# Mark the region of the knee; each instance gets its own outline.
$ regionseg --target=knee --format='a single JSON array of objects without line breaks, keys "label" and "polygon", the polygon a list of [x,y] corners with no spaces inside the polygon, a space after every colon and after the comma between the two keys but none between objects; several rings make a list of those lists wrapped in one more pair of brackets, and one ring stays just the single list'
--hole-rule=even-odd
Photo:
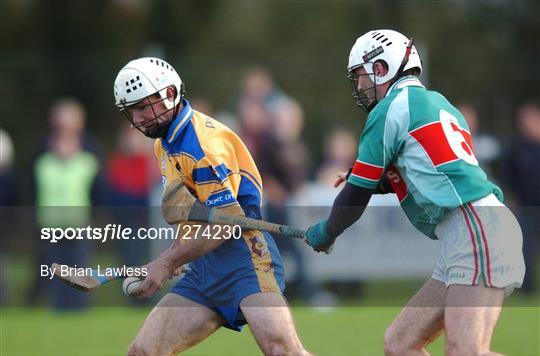
[{"label": "knee", "polygon": [[265,356],[278,356],[289,355],[293,356],[300,355],[309,355],[309,353],[305,350],[301,344],[296,345],[286,341],[287,340],[275,340],[269,341],[264,343],[261,348]]},{"label": "knee", "polygon": [[267,356],[272,356],[285,355],[286,353],[286,348],[282,343],[274,342],[270,342],[263,346],[263,353]]},{"label": "knee", "polygon": [[129,356],[148,356],[153,355],[153,351],[146,345],[137,341],[135,341],[129,346],[127,354]]},{"label": "knee", "polygon": [[445,348],[445,354],[449,356],[475,355],[481,356],[488,355],[496,355],[496,353],[491,353],[488,347],[481,347],[478,345],[472,343],[468,343],[463,341],[458,342],[447,338]]},{"label": "knee", "polygon": [[384,335],[384,352],[386,356],[390,356],[403,354],[402,353],[402,345],[391,328],[387,329]]},{"label": "knee", "polygon": [[471,353],[472,350],[465,350],[460,344],[453,341],[447,339],[445,345],[445,354],[448,356],[467,355],[465,354]]},{"label": "knee", "polygon": [[402,355],[409,354],[414,351],[418,351],[422,348],[414,344],[411,340],[407,338],[405,334],[400,333],[391,326],[391,327],[387,329],[384,335],[384,352],[386,356]]}]

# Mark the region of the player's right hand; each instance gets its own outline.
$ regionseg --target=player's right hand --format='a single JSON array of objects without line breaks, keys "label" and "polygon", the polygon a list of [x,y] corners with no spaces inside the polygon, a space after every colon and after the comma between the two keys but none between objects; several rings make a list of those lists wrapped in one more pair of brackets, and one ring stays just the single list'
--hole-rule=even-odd
[{"label": "player's right hand", "polygon": [[138,298],[149,298],[161,288],[164,282],[176,274],[178,270],[171,270],[161,261],[158,260],[151,262],[143,267],[147,269],[148,273],[141,285],[131,293],[132,296]]},{"label": "player's right hand", "polygon": [[332,246],[336,239],[330,236],[326,230],[327,221],[324,220],[310,227],[309,227],[303,240],[309,245],[317,252],[321,252],[330,253]]},{"label": "player's right hand", "polygon": [[340,186],[343,182],[347,180],[347,178],[348,172],[338,172],[337,174],[337,178],[338,177],[334,183],[334,187],[336,188]]}]

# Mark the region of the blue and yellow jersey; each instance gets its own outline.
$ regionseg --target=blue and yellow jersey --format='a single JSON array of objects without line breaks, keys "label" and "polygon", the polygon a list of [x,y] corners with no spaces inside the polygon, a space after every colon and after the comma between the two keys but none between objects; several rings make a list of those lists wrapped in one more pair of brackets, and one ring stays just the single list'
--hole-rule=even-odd
[{"label": "blue and yellow jersey", "polygon": [[[262,187],[261,177],[248,149],[237,135],[224,125],[202,113],[192,109],[188,101],[184,100],[182,110],[174,119],[165,138],[157,139],[154,146],[157,159],[161,167],[163,188],[176,179],[181,179],[197,199],[209,206],[224,209],[229,213],[261,219]],[[242,232],[242,238],[229,240],[203,256],[190,263],[193,273],[188,273],[172,291],[208,306],[217,306],[231,303],[224,300],[225,296],[236,296],[265,291],[280,292],[284,289],[283,268],[275,243],[269,234],[253,230]],[[212,300],[210,304],[203,303],[207,299]]]},{"label": "blue and yellow jersey", "polygon": [[157,159],[161,166],[163,188],[174,179],[181,178],[184,183],[199,200],[207,205],[221,208],[238,204],[242,207],[246,216],[261,219],[260,211],[262,200],[262,184],[259,172],[247,148],[238,136],[226,126],[202,113],[196,111],[191,108],[188,101],[184,100],[184,107],[171,124],[166,138],[156,140],[154,149]]}]

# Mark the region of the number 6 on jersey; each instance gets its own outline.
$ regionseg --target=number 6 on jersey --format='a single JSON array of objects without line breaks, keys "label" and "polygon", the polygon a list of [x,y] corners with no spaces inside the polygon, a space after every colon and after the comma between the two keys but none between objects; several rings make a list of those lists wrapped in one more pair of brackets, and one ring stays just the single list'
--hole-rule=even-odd
[{"label": "number 6 on jersey", "polygon": [[440,121],[444,132],[451,149],[457,157],[472,165],[478,166],[478,162],[473,152],[471,144],[465,139],[464,132],[470,140],[470,134],[466,131],[459,127],[457,119],[445,110],[440,110]]}]

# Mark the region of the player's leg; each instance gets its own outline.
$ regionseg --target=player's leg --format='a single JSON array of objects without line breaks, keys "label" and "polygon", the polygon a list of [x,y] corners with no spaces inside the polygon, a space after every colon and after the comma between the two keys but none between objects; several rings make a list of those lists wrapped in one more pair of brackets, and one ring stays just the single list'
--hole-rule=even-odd
[{"label": "player's leg", "polygon": [[453,232],[453,225],[446,221],[437,227],[436,234],[442,241],[440,248],[435,270],[432,276],[409,302],[392,323],[385,333],[384,339],[385,353],[389,355],[424,355],[428,354],[425,347],[442,333],[444,326],[444,309],[446,298],[447,265],[448,261],[446,242],[445,236]]},{"label": "player's leg", "polygon": [[467,229],[470,243],[468,247],[462,243],[467,240],[462,235],[448,236],[452,247],[452,262],[448,269],[449,280],[446,282],[449,286],[447,295],[445,317],[446,341],[446,350],[449,355],[480,354],[484,355],[495,354],[490,351],[491,338],[500,314],[505,295],[522,283],[524,271],[521,230],[513,214],[505,206],[476,206],[477,202],[460,207],[463,224]]},{"label": "player's leg", "polygon": [[500,288],[486,287],[481,285],[475,286],[453,285],[449,287],[447,295],[447,306],[445,312],[446,346],[446,355],[499,355],[490,351],[491,338],[502,308],[504,297],[504,289]]},{"label": "player's leg", "polygon": [[128,351],[128,355],[169,355],[186,349],[198,343],[207,337],[220,327],[224,321],[217,313],[202,305],[176,294],[170,293],[165,295],[148,316],[143,326],[130,346]]},{"label": "player's leg", "polygon": [[425,284],[415,296],[409,302],[392,323],[385,333],[384,338],[385,355],[428,355],[424,347],[439,336],[444,328],[444,305],[446,297],[446,288],[444,283],[431,278]]},{"label": "player's leg", "polygon": [[243,299],[240,305],[241,310],[257,343],[265,355],[309,355],[310,353],[305,350],[298,336],[290,310],[284,298],[281,294],[272,292],[261,292],[249,296]]}]

